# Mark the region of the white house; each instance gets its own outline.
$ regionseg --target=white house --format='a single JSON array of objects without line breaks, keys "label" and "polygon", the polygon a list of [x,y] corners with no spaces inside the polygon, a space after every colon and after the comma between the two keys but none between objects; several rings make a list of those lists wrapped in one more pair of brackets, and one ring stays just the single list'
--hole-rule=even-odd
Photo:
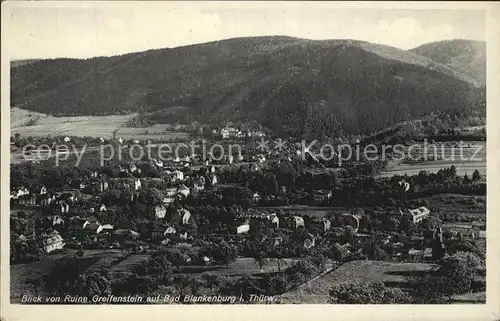
[{"label": "white house", "polygon": [[425,207],[420,207],[416,209],[408,209],[407,212],[411,217],[414,224],[421,222],[422,220],[430,215],[430,210]]},{"label": "white house", "polygon": [[298,216],[294,216],[292,217],[295,227],[295,228],[299,228],[300,226],[304,227],[304,221],[302,217]]},{"label": "white house", "polygon": [[154,209],[154,214],[156,219],[161,219],[165,218],[167,210],[166,209],[164,206],[156,206]]},{"label": "white house", "polygon": [[248,223],[241,225],[237,227],[237,234],[241,234],[249,232],[250,227]]},{"label": "white house", "polygon": [[183,184],[183,185],[180,186],[177,192],[177,194],[179,194],[183,196],[184,197],[188,197],[190,194],[190,189]]},{"label": "white house", "polygon": [[64,143],[65,141],[66,143],[71,141],[71,139],[70,138],[66,136],[64,139]]},{"label": "white house", "polygon": [[324,230],[325,232],[331,228],[331,221],[325,217],[323,217],[323,224]]},{"label": "white house", "polygon": [[135,190],[137,190],[141,189],[142,185],[141,181],[139,180],[141,179],[135,179],[134,182],[134,186]]},{"label": "white house", "polygon": [[214,174],[212,174],[211,177],[211,183],[212,185],[216,185],[218,183],[218,179],[216,175]]},{"label": "white house", "polygon": [[230,137],[230,133],[228,129],[224,128],[221,131],[221,135],[223,139],[228,139]]},{"label": "white house", "polygon": [[275,225],[276,228],[279,228],[279,220],[278,216],[274,213],[271,213],[268,217],[272,224]]},{"label": "white house", "polygon": [[65,244],[63,238],[55,231],[49,235],[45,236],[43,240],[43,246],[45,253],[49,253],[55,250],[61,249],[63,248]]},{"label": "white house", "polygon": [[164,237],[165,236],[168,234],[174,234],[176,233],[176,229],[173,227],[172,226],[168,226],[164,233]]},{"label": "white house", "polygon": [[183,181],[185,177],[184,178],[184,173],[182,171],[176,170],[173,173],[173,180],[176,181]]},{"label": "white house", "polygon": [[191,217],[191,213],[187,210],[183,209],[181,212],[182,214],[182,221],[183,225],[187,225],[188,224]]}]

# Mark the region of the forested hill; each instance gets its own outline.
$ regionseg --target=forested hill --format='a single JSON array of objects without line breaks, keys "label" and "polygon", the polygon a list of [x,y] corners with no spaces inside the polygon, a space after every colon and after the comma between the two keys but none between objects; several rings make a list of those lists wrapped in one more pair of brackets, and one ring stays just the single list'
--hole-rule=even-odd
[{"label": "forested hill", "polygon": [[455,70],[416,53],[354,40],[327,40],[317,41],[285,37],[254,37],[233,39],[168,49],[155,50],[112,57],[103,57],[84,60],[68,59],[43,60],[11,69],[11,106],[56,115],[92,115],[158,111],[170,121],[187,118],[207,122],[254,120],[279,133],[298,135],[318,131],[333,135],[341,129],[345,133],[370,132],[401,121],[417,118],[432,111],[462,111],[484,107],[484,88],[474,79]]},{"label": "forested hill", "polygon": [[482,41],[479,41],[460,39],[454,40],[442,41],[425,44],[411,50],[414,53],[427,57],[435,61],[446,65],[456,70],[472,77],[484,83],[486,82],[486,43]]}]

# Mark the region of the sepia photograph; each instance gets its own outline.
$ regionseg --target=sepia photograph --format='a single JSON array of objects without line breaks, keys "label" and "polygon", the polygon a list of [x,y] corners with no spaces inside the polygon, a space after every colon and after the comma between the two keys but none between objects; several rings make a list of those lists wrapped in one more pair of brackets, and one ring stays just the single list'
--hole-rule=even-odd
[{"label": "sepia photograph", "polygon": [[493,5],[442,7],[392,7],[388,3],[339,5],[333,2],[259,2],[7,1],[3,6],[2,61],[2,139],[2,283],[9,282],[1,300],[13,306],[110,305],[400,305],[485,306],[492,257],[490,232],[492,196],[487,193],[487,176],[500,165],[488,162],[487,133],[498,117],[488,112],[487,87],[492,81],[490,46]]}]

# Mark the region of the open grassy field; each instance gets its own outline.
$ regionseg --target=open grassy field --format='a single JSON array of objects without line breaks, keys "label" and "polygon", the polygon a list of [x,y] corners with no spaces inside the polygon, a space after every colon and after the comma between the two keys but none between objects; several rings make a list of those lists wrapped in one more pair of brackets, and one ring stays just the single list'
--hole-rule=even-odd
[{"label": "open grassy field", "polygon": [[415,275],[421,275],[429,272],[436,268],[436,265],[427,263],[407,263],[376,261],[352,261],[341,266],[337,269],[316,279],[280,296],[278,300],[282,303],[327,303],[329,299],[329,291],[333,285],[349,282],[366,280],[369,281],[379,281],[393,285],[406,282],[409,277]]},{"label": "open grassy field", "polygon": [[[11,135],[18,133],[22,136],[33,136],[37,137],[50,135],[55,136],[59,135],[76,136],[88,136],[108,138],[112,137],[112,132],[136,116],[136,114],[124,115],[100,116],[55,117],[43,114],[35,113],[17,108],[11,108]],[[30,119],[33,119],[34,124],[31,126],[25,126]]]},{"label": "open grassy field", "polygon": [[131,273],[131,272],[135,267],[144,262],[151,256],[147,254],[132,254],[125,259],[114,265],[109,269],[109,272],[114,275]]},{"label": "open grassy field", "polygon": [[[85,136],[111,138],[113,131],[117,130],[116,137],[120,137],[124,139],[135,139],[144,140],[148,139],[159,140],[168,140],[188,137],[190,133],[178,131],[172,131],[172,125],[165,124],[161,124],[148,127],[123,127],[130,120],[137,117],[137,113],[126,115],[94,116],[54,117],[46,114],[28,111],[18,108],[11,108],[10,116],[11,118],[11,135],[18,133],[22,136],[44,137],[48,135],[56,136],[60,135],[75,136]],[[31,121],[31,125],[27,124]]]},{"label": "open grassy field", "polygon": [[[417,175],[420,171],[424,170],[428,172],[437,172],[441,169],[454,165],[456,167],[458,176],[467,173],[470,177],[476,169],[484,176],[486,173],[486,142],[467,142],[463,148],[453,147],[442,147],[438,144],[436,152],[429,146],[428,153],[432,153],[442,157],[442,160],[430,161],[426,161],[419,163],[405,163],[402,161],[392,162],[385,171],[379,174],[379,177],[387,177],[395,175],[404,175],[405,173],[409,175]],[[417,152],[423,150],[413,146],[413,152]],[[405,155],[408,155],[408,148],[404,149]],[[471,144],[471,147],[467,147],[467,144]]]}]

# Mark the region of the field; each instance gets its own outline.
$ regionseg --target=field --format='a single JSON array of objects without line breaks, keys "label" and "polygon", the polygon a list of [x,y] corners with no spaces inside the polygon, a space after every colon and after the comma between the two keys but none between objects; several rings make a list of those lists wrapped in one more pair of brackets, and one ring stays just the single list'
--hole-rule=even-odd
[{"label": "field", "polygon": [[[224,266],[181,266],[179,274],[187,276],[195,276],[210,275],[239,277],[244,276],[278,272],[278,266],[276,260],[271,260],[264,264],[262,272],[255,260],[251,258],[239,258],[233,263],[229,264],[227,268]],[[296,259],[284,259],[284,262],[281,267],[281,270],[283,270],[297,261]]]},{"label": "field", "polygon": [[[469,222],[476,221],[486,221],[486,196],[473,196],[457,194],[440,194],[422,198],[422,200],[427,200],[429,203],[429,209],[434,207],[442,213],[453,213],[461,216]],[[473,206],[473,202],[477,204]],[[477,205],[482,204],[484,205]]]},{"label": "field", "polygon": [[143,254],[134,254],[121,261],[117,264],[113,266],[109,269],[109,272],[114,275],[117,274],[124,274],[129,273],[137,266],[147,260],[150,256],[151,255]]},{"label": "field", "polygon": [[[11,298],[12,302],[17,302],[25,294],[35,295],[34,287],[29,282],[30,279],[41,279],[50,272],[56,262],[60,259],[75,257],[77,251],[68,249],[65,249],[60,252],[51,254],[43,257],[40,261],[23,264],[10,265],[10,278]],[[83,257],[80,259],[81,265],[90,268],[94,268],[99,265],[101,260],[105,260],[116,259],[121,256],[121,250],[86,250]],[[48,295],[47,290],[41,288],[37,290],[39,295]]]},{"label": "field", "polygon": [[[55,136],[61,135],[74,136],[88,136],[108,138],[112,137],[112,132],[126,123],[127,121],[136,116],[136,114],[124,115],[102,116],[88,116],[66,117],[54,117],[49,115],[34,113],[16,108],[11,108],[11,129],[12,135],[18,133],[22,136],[32,136],[37,137],[50,135]],[[26,126],[26,124],[31,118],[34,123],[32,126]]]},{"label": "field", "polygon": [[[113,137],[113,131],[117,130],[116,137],[120,137],[124,139],[137,139],[141,140],[148,139],[171,139],[187,137],[189,133],[172,131],[166,130],[172,126],[166,125],[157,125],[149,127],[133,128],[135,127],[123,127],[127,122],[137,116],[138,114],[102,116],[85,116],[63,117],[55,117],[45,114],[25,110],[18,108],[11,108],[10,116],[11,118],[11,135],[18,133],[22,136],[44,137],[48,135],[55,136],[77,136],[81,137],[85,136],[109,138]],[[32,124],[28,126],[30,120]]]},{"label": "field", "polygon": [[[436,154],[442,157],[442,160],[426,161],[419,163],[403,163],[402,161],[392,162],[391,163],[386,170],[379,174],[379,177],[389,177],[395,175],[404,175],[405,173],[409,175],[417,175],[420,171],[424,170],[428,172],[436,172],[446,167],[450,167],[453,165],[456,167],[458,175],[464,175],[466,172],[470,177],[476,169],[483,175],[486,175],[486,142],[469,142],[478,147],[464,147],[462,153],[463,157],[461,157],[461,151],[456,147],[453,149],[449,147],[444,148],[438,147]],[[429,146],[429,153],[434,153],[433,149]],[[405,152],[407,156],[409,151],[406,148]],[[414,148],[415,153],[420,148]],[[476,153],[477,148],[481,149]]]},{"label": "field", "polygon": [[155,140],[169,140],[179,138],[184,138],[189,136],[189,133],[185,132],[168,130],[171,126],[164,124],[159,124],[148,127],[122,127],[116,132],[116,137],[120,137],[124,139],[135,139],[144,140],[148,139]]},{"label": "field", "polygon": [[294,290],[281,295],[279,299],[281,303],[327,303],[329,298],[329,291],[333,285],[348,282],[368,280],[394,284],[400,283],[404,283],[410,275],[420,275],[431,271],[437,267],[433,264],[423,263],[401,263],[378,261],[352,261],[341,266],[337,269],[314,280],[301,286]]},{"label": "field", "polygon": [[[429,263],[409,263],[378,261],[353,261],[342,265],[337,269],[303,285],[292,291],[285,293],[279,297],[279,302],[284,303],[327,303],[329,299],[329,291],[333,285],[349,282],[364,281],[379,281],[384,283],[388,286],[404,287],[409,278],[415,276],[422,276],[436,269],[437,265]],[[484,276],[478,276],[477,281],[484,281]]]}]

